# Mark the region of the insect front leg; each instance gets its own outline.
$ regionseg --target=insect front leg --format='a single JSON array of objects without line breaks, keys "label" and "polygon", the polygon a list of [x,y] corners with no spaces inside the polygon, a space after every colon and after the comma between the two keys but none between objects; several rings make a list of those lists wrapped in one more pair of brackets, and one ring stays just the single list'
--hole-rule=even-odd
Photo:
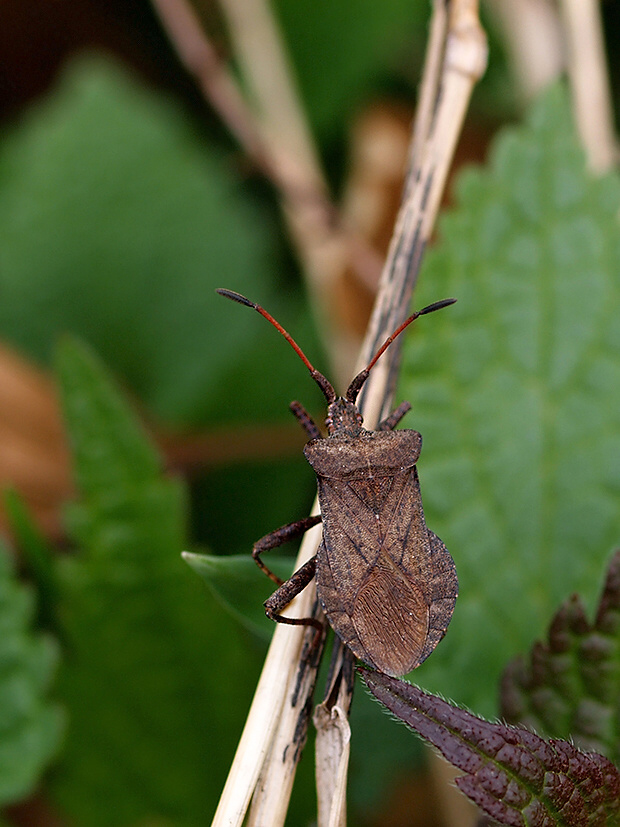
[{"label": "insect front leg", "polygon": [[263,537],[254,544],[252,554],[253,558],[261,569],[269,578],[279,586],[282,586],[284,582],[265,565],[260,556],[265,551],[278,547],[286,542],[294,539],[300,536],[309,529],[321,522],[321,514],[307,517],[303,519],[281,527]]},{"label": "insect front leg", "polygon": [[401,420],[411,409],[411,403],[404,401],[387,417],[377,426],[377,431],[384,431],[393,430]]},{"label": "insect front leg", "polygon": [[314,578],[316,570],[316,554],[293,574],[290,579],[283,583],[264,603],[265,611],[268,617],[277,622],[293,625],[299,625],[314,626],[319,633],[323,633],[324,626],[318,619],[310,617],[304,618],[293,618],[284,616],[280,613]]},{"label": "insect front leg", "polygon": [[290,403],[289,408],[309,435],[311,439],[321,438],[321,433],[318,427],[310,415],[302,405],[296,401]]}]

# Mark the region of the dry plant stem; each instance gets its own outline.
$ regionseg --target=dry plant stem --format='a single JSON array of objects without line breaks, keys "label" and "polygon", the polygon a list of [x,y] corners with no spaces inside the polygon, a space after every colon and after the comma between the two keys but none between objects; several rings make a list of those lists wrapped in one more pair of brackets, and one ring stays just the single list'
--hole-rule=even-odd
[{"label": "dry plant stem", "polygon": [[[449,3],[435,1],[433,15],[443,15],[447,8],[447,24],[445,41],[431,41],[429,48],[442,51],[442,67],[434,97],[429,94],[425,95],[425,106],[433,106],[432,116],[422,115],[422,123],[430,129],[424,139],[415,138],[415,156],[407,177],[404,200],[397,218],[396,226],[382,275],[377,299],[359,365],[365,364],[384,338],[386,330],[394,330],[406,317],[424,249],[432,232],[454,152],[474,85],[486,69],[487,51],[486,37],[479,21],[477,4],[471,0],[455,0]],[[359,405],[366,421],[373,425],[389,412],[397,373],[399,346],[398,340],[390,350],[391,357],[380,360],[360,394]],[[429,54],[425,64],[433,74],[437,58]],[[435,21],[430,25],[433,33]]]},{"label": "dry plant stem", "polygon": [[523,103],[527,103],[551,82],[561,75],[564,63],[564,49],[562,39],[561,25],[556,5],[552,0],[487,0],[487,6],[493,14],[502,33],[516,83],[518,96]]},{"label": "dry plant stem", "polygon": [[316,778],[318,809],[318,827],[346,827],[346,790],[351,733],[349,715],[352,698],[354,678],[354,658],[350,650],[343,645],[341,641],[335,639],[331,671],[332,679],[328,684],[325,700],[316,707],[313,719],[317,732],[315,748],[316,758]]},{"label": "dry plant stem", "polygon": [[[426,136],[415,135],[412,139],[412,162],[405,188],[405,193],[382,276],[376,304],[358,364],[360,368],[366,364],[381,343],[406,317],[421,258],[434,225],[448,172],[474,85],[486,69],[487,49],[486,38],[479,22],[477,4],[468,0],[451,2],[435,2],[423,82],[422,108],[414,129],[429,129]],[[378,364],[361,392],[358,403],[367,427],[374,427],[392,408],[394,383],[399,359],[399,352],[392,346]],[[320,827],[343,824],[344,802],[341,786],[335,786],[329,822],[319,822]],[[348,711],[351,696],[344,694],[336,708]],[[322,763],[320,739],[317,743],[317,766]],[[325,760],[342,766],[335,755],[325,755]],[[348,741],[342,739],[342,756],[348,755]],[[342,774],[346,780],[346,769]]]},{"label": "dry plant stem", "polygon": [[[486,58],[486,43],[477,19],[477,5],[469,2],[453,2],[449,7],[448,35],[444,50],[442,78],[438,93],[439,105],[432,121],[432,130],[423,146],[419,170],[412,170],[415,185],[407,186],[407,198],[401,210],[371,327],[365,341],[361,362],[368,363],[369,355],[406,315],[410,296],[425,241],[429,237],[455,144],[473,85],[484,69]],[[269,752],[269,763],[283,763],[271,748],[275,738],[291,745],[295,743],[294,731],[284,732],[285,726],[290,729],[290,721],[277,728],[278,719],[283,721],[282,708],[294,692],[304,632],[303,627],[278,626],[275,631],[257,691],[213,825],[240,825],[253,789],[259,777],[274,779],[272,767],[262,765]],[[359,403],[369,428],[377,424],[380,412],[391,404],[391,385],[386,381],[396,366],[397,354],[390,349],[374,371],[364,389],[364,400]],[[315,589],[312,583],[286,611],[308,616],[315,598]],[[296,566],[301,565],[315,553],[320,533],[320,526],[306,534]],[[326,807],[334,824],[340,824],[344,806],[343,783],[334,790],[337,804]],[[276,806],[279,820],[269,817],[272,827],[281,825],[288,800],[289,780],[282,784],[284,794]],[[334,756],[342,779],[346,776],[347,744],[343,738],[339,757]],[[337,706],[348,711],[350,695],[348,690]],[[380,374],[379,365],[390,365]]]},{"label": "dry plant stem", "polygon": [[[216,111],[251,160],[281,193],[285,200],[294,202],[298,199],[321,203],[321,208],[331,215],[335,211],[332,205],[324,201],[325,194],[321,176],[313,174],[313,183],[308,187],[308,175],[302,171],[294,156],[285,163],[277,163],[272,144],[265,139],[261,122],[247,103],[234,76],[224,65],[188,0],[152,0],[153,5],[179,57],[186,68],[194,77],[205,98]],[[322,181],[317,190],[316,181]]]},{"label": "dry plant stem", "polygon": [[[446,3],[435,0],[429,28],[429,37],[427,45],[413,130],[413,137],[411,141],[409,160],[409,171],[418,170],[425,145],[432,132],[432,122],[436,109],[441,80],[448,21],[448,9]],[[412,182],[412,177],[411,173],[406,180],[405,193]]]},{"label": "dry plant stem", "polygon": [[[321,640],[317,642],[315,628],[306,626],[302,651],[297,662],[297,667],[288,683],[287,691],[268,756],[263,764],[252,802],[247,827],[258,827],[283,824],[285,820],[296,770],[306,739],[308,723],[311,715],[313,693],[325,639],[325,630]],[[324,621],[323,613],[316,606],[309,614]]]},{"label": "dry plant stem", "polygon": [[233,75],[224,65],[211,42],[201,28],[200,22],[190,3],[185,0],[152,0],[152,4],[183,65],[195,79],[205,99],[209,101],[229,130],[258,168],[269,178],[274,174],[266,148]]},{"label": "dry plant stem", "polygon": [[285,162],[294,163],[295,169],[290,172],[298,175],[302,181],[313,182],[313,189],[323,189],[325,185],[317,154],[293,81],[293,71],[282,44],[282,39],[267,0],[218,0],[227,20],[235,54],[242,70],[242,74],[254,100],[262,127],[270,134],[266,141],[272,148],[283,144],[286,151]]},{"label": "dry plant stem", "polygon": [[578,129],[590,168],[594,173],[602,173],[612,168],[617,160],[617,147],[614,132],[610,89],[606,63],[602,24],[598,0],[562,0],[561,5],[568,51],[568,73],[572,89],[574,111]]},{"label": "dry plant stem", "polygon": [[[284,705],[293,695],[306,631],[303,626],[276,625],[272,640],[233,763],[211,827],[240,827],[243,823],[249,803],[270,752],[280,724]],[[312,584],[290,604],[286,611],[289,616],[307,617],[312,613],[315,596],[315,588]],[[304,564],[316,551],[321,534],[320,525],[307,532],[296,562],[297,568]],[[270,819],[269,823],[275,827],[280,822]],[[294,733],[291,732],[289,743],[294,742]]]},{"label": "dry plant stem", "polygon": [[[383,273],[378,297],[370,324],[365,350],[360,361],[363,365],[385,335],[386,328],[394,328],[405,318],[425,247],[433,229],[446,179],[473,87],[486,68],[487,51],[486,38],[479,22],[477,3],[456,1],[450,4],[435,1],[429,48],[425,64],[422,101],[425,109],[418,115],[416,127],[428,129],[428,135],[413,139],[411,165],[405,189],[405,198],[397,219],[396,228]],[[399,353],[392,347],[391,359],[380,362],[360,395],[359,403],[366,420],[374,424],[390,411]],[[456,788],[443,785],[444,794],[450,800],[446,806],[447,824],[460,827],[471,822],[471,808]],[[442,50],[441,73],[436,74],[437,58],[431,50]],[[433,762],[430,767],[435,775],[441,768]],[[445,26],[446,32],[443,42],[438,34]],[[428,89],[436,83],[434,96]],[[447,26],[444,16],[447,8]]]},{"label": "dry plant stem", "polygon": [[[311,296],[314,302],[335,362],[334,376],[339,383],[346,384],[350,378],[353,347],[359,343],[336,325],[331,312],[330,287],[350,263],[362,281],[374,281],[379,268],[376,254],[359,236],[343,225],[338,212],[330,200],[319,162],[293,86],[288,75],[288,65],[275,24],[266,4],[260,0],[226,0],[222,4],[248,85],[254,92],[255,108],[248,105],[233,75],[223,64],[188,0],[151,0],[182,62],[195,78],[206,99],[213,107],[255,165],[272,183],[281,195],[285,217],[304,268]],[[257,21],[256,25],[247,26],[250,19]]]},{"label": "dry plant stem", "polygon": [[283,209],[290,233],[302,261],[306,283],[323,339],[327,345],[333,363],[332,372],[337,385],[347,385],[360,342],[340,322],[334,311],[333,289],[349,264],[362,271],[362,280],[367,280],[377,273],[376,257],[359,236],[343,226],[338,213],[329,200],[328,190],[305,116],[292,79],[293,75],[279,31],[268,0],[220,0],[220,5],[228,22],[230,35],[247,84],[252,93],[262,136],[271,153],[274,167],[280,180],[286,182],[286,188],[279,187],[283,197]]}]

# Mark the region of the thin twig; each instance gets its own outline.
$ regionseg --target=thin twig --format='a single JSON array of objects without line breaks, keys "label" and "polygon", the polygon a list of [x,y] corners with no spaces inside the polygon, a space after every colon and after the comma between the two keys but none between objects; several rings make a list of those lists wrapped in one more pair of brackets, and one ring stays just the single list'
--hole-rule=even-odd
[{"label": "thin twig", "polygon": [[495,17],[502,36],[515,81],[516,95],[521,102],[527,104],[543,89],[553,81],[560,77],[564,64],[564,47],[560,21],[556,4],[553,0],[486,0],[486,5]]},{"label": "thin twig", "polygon": [[[434,0],[433,15],[443,16],[447,8],[448,20],[445,41],[437,46],[433,41],[429,48],[442,50],[442,70],[434,96],[428,94],[426,106],[433,107],[432,116],[423,116],[422,121],[431,131],[422,139],[414,139],[416,153],[405,184],[406,196],[397,218],[395,229],[380,283],[379,292],[360,359],[359,366],[365,364],[378,347],[388,331],[395,329],[406,317],[424,250],[432,232],[454,151],[474,85],[486,69],[487,49],[486,39],[478,18],[478,4],[472,0]],[[401,342],[397,341],[388,352],[389,356],[379,362],[361,392],[358,400],[366,421],[373,425],[389,412],[396,380]],[[425,65],[435,75],[436,57],[428,56]],[[382,388],[382,392],[376,392],[375,387]],[[378,409],[376,400],[382,400]],[[431,32],[436,27],[432,21]],[[376,403],[371,404],[371,394]]]},{"label": "thin twig", "polygon": [[306,627],[302,650],[293,679],[289,684],[277,727],[274,734],[269,754],[263,764],[250,811],[247,827],[258,827],[284,824],[297,766],[306,741],[308,724],[312,710],[312,700],[325,640],[326,623],[322,613],[316,605],[310,614],[325,623],[323,637],[317,642],[314,627]]},{"label": "thin twig", "polygon": [[558,4],[549,0],[487,0],[501,27],[523,98],[527,102],[566,69],[571,87],[575,120],[590,167],[593,172],[602,173],[613,167],[618,159],[618,149],[613,124],[613,109],[607,67],[599,0],[563,0]]},{"label": "thin twig", "polygon": [[152,0],[152,4],[159,17],[166,32],[184,66],[193,77],[204,96],[219,115],[223,122],[255,165],[270,179],[275,175],[270,158],[254,119],[240,91],[237,81],[224,64],[208,36],[204,32],[191,4],[185,0]]},{"label": "thin twig", "polygon": [[[448,23],[448,5],[444,2],[435,2],[429,26],[429,37],[427,45],[418,101],[413,129],[413,137],[410,144],[409,171],[420,169],[424,149],[432,132],[432,124],[438,100],[442,74]],[[410,186],[414,176],[409,175],[405,186]]]},{"label": "thin twig", "polygon": [[[438,103],[426,141],[422,143],[420,164],[409,173],[411,183],[406,187],[406,197],[400,212],[373,319],[360,360],[366,364],[370,354],[406,314],[421,255],[436,215],[439,199],[473,85],[484,69],[486,56],[486,43],[476,15],[475,4],[454,2],[450,7],[447,40],[442,46],[443,70],[435,99]],[[295,694],[303,631],[296,628],[276,628],[263,674],[215,820],[214,825],[240,825],[252,789],[258,779],[260,767],[269,750],[274,736],[291,746],[295,744],[295,732],[290,730],[287,736],[282,725],[278,731],[272,723],[279,718],[283,722],[282,705]],[[364,400],[360,404],[369,427],[377,423],[381,411],[391,404],[391,385],[387,380],[399,359],[396,349],[391,349],[381,361],[389,367],[380,372],[376,368],[365,387]],[[343,789],[341,784],[333,791],[338,800],[335,806],[328,802],[323,809],[334,823],[339,823],[344,807]],[[302,544],[298,566],[315,554],[321,529],[313,536],[307,535]],[[314,597],[314,585],[294,600],[298,611],[309,613]],[[270,812],[270,824],[281,825],[290,786],[288,782],[277,805],[278,819]],[[341,708],[346,716],[351,694],[347,691],[333,709],[336,716]],[[329,760],[336,760],[342,777],[346,777],[346,756],[332,755]],[[281,664],[280,675],[269,666],[273,662]],[[269,759],[281,763],[281,749]],[[349,746],[344,738],[341,749],[346,754]],[[263,767],[261,773],[271,775],[272,770]],[[284,666],[286,657],[297,658]],[[435,4],[441,12],[444,4]],[[301,608],[301,597],[306,610]]]},{"label": "thin twig", "polygon": [[578,129],[590,168],[595,173],[605,173],[614,166],[618,158],[618,152],[614,129],[610,87],[607,69],[602,24],[598,0],[562,0],[561,5],[568,56],[567,68],[573,96],[573,108]]},{"label": "thin twig", "polygon": [[288,62],[268,5],[262,0],[223,0],[222,7],[227,16],[231,38],[237,46],[247,85],[254,91],[254,108],[248,104],[234,76],[223,63],[187,0],[151,0],[182,62],[195,78],[206,99],[217,112],[256,167],[269,179],[280,194],[289,231],[302,263],[308,287],[329,351],[333,356],[335,381],[345,384],[350,377],[353,359],[359,344],[357,337],[339,323],[333,311],[335,286],[347,270],[359,271],[361,282],[372,281],[378,269],[377,255],[363,238],[344,223],[331,200],[301,107],[297,104],[294,86],[288,77]]},{"label": "thin twig", "polygon": [[293,78],[293,70],[283,45],[283,41],[273,14],[266,0],[218,0],[227,21],[234,52],[254,104],[262,129],[268,132],[267,143],[271,148],[282,152],[281,164],[293,166],[290,175],[311,184],[311,189],[321,192],[327,189],[318,157]]},{"label": "thin twig", "polygon": [[[448,9],[445,39],[432,36],[429,51],[440,50],[441,58],[429,53],[425,66],[432,79],[426,84],[435,83],[435,94],[426,94],[424,105],[429,108],[417,120],[429,130],[426,136],[411,138],[415,148],[414,163],[409,172],[404,197],[387,261],[384,269],[376,305],[358,364],[359,368],[367,363],[379,345],[407,315],[411,294],[417,278],[421,258],[435,221],[441,196],[473,87],[485,69],[487,52],[486,39],[479,22],[476,3],[455,0],[450,4],[439,2],[434,3],[434,15],[442,19]],[[393,346],[374,370],[360,395],[359,404],[368,428],[373,427],[391,409],[394,380],[400,355]],[[431,32],[442,31],[443,21],[433,18]],[[344,697],[340,702],[347,715],[350,698]],[[333,793],[340,801],[343,793],[338,787]],[[348,745],[343,739],[343,750],[348,750]],[[437,72],[437,64],[442,66],[441,72]]]},{"label": "thin twig", "polygon": [[[293,696],[303,648],[305,633],[304,627],[278,625],[275,630],[256,691],[225,787],[211,827],[240,827],[266,761],[270,754],[281,720],[284,706]],[[307,617],[311,614],[316,597],[315,589],[312,583],[287,608],[287,614],[292,617]],[[318,526],[306,533],[296,563],[298,568],[316,552],[322,529]],[[288,744],[294,744],[295,739],[293,730],[289,736]],[[270,823],[275,827],[280,822],[270,819]]]},{"label": "thin twig", "polygon": [[[405,192],[380,284],[378,296],[358,364],[362,368],[385,338],[407,315],[422,256],[434,225],[447,176],[473,87],[486,68],[487,50],[486,39],[479,21],[477,3],[466,0],[454,0],[451,4],[436,0],[433,6],[433,17],[422,85],[422,109],[416,121],[416,128],[427,130],[426,134],[412,136],[411,165],[405,185]],[[368,427],[373,427],[391,408],[400,352],[393,345],[374,370],[359,396],[358,403]],[[342,708],[348,711],[350,698],[341,698]],[[335,789],[334,794],[338,803],[341,790]],[[337,802],[332,812],[337,819]],[[348,744],[343,743],[343,751],[348,752]]]},{"label": "thin twig", "polygon": [[346,790],[351,733],[349,715],[353,695],[354,677],[354,658],[350,650],[339,640],[335,640],[331,666],[324,701],[316,707],[313,719],[317,732],[315,748],[316,760],[316,778],[318,809],[318,827],[343,827],[346,823]]}]

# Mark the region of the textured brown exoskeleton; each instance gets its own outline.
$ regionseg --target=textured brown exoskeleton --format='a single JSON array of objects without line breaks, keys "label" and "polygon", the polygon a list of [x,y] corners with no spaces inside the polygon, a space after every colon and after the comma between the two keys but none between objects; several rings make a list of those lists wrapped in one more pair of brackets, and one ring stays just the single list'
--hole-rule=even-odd
[{"label": "textured brown exoskeleton", "polygon": [[[303,451],[317,475],[321,514],[292,523],[265,536],[254,545],[253,557],[264,572],[280,587],[265,603],[266,615],[281,623],[312,625],[322,630],[322,625],[315,618],[290,618],[279,614],[316,574],[318,596],[330,625],[357,657],[382,672],[398,677],[418,666],[438,645],[450,621],[459,590],[454,561],[442,541],[426,527],[416,466],[422,443],[421,435],[413,430],[392,431],[411,406],[405,401],[372,432],[365,429],[355,401],[374,364],[391,343],[415,318],[454,303],[452,298],[429,305],[408,318],[381,347],[365,369],[353,379],[344,397],[338,397],[329,381],[315,369],[292,338],[266,310],[237,293],[221,289],[216,292],[258,311],[283,335],[299,355],[326,397],[328,408],[326,423],[328,435],[325,439],[310,416],[298,402],[292,402],[291,409],[311,438]],[[262,562],[259,554],[297,536],[322,521],[323,535],[317,554],[284,583]]]}]

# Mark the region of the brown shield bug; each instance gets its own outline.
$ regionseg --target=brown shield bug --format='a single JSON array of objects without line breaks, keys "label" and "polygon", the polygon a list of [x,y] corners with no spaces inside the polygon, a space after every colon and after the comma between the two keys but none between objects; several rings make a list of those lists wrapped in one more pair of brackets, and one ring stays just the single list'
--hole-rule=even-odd
[{"label": "brown shield bug", "polygon": [[[313,625],[322,630],[322,625],[315,618],[289,618],[280,613],[316,576],[318,597],[331,627],[360,660],[389,675],[400,677],[419,665],[437,646],[450,622],[458,592],[458,582],[454,562],[445,545],[425,524],[416,465],[423,440],[416,430],[392,430],[412,406],[405,401],[372,432],[365,429],[355,401],[373,366],[392,342],[416,318],[452,304],[456,299],[447,299],[432,304],[413,314],[384,342],[364,370],[353,379],[344,397],[338,397],[329,381],[315,369],[295,341],[267,311],[238,293],[218,288],[217,293],[256,310],[284,336],[306,366],[327,400],[327,437],[323,437],[308,412],[297,402],[291,403],[291,409],[310,437],[303,452],[317,475],[320,514],[286,525],[262,538],[253,546],[253,557],[264,572],[280,587],[265,603],[266,614],[275,621],[293,624]],[[261,560],[260,554],[298,536],[321,521],[324,534],[316,555],[283,583]]]}]

